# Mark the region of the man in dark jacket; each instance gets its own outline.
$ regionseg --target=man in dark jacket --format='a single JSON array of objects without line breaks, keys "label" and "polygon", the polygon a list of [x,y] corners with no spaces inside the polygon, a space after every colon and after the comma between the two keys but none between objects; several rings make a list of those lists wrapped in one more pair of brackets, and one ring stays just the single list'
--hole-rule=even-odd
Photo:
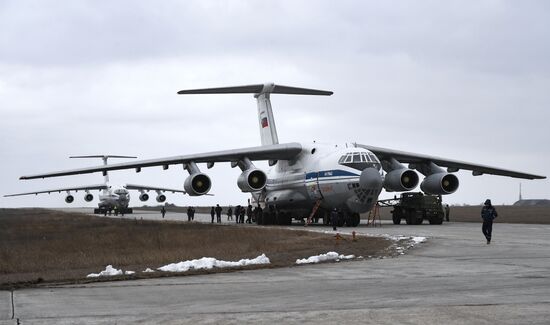
[{"label": "man in dark jacket", "polygon": [[498,216],[496,209],[492,206],[490,198],[489,200],[488,198],[485,202],[483,207],[481,211],[481,216],[483,220],[482,231],[485,236],[487,240],[487,244],[490,244],[491,241],[492,231],[493,220]]},{"label": "man in dark jacket", "polygon": [[253,212],[252,205],[249,204],[246,211],[246,217],[247,215],[246,223],[252,224],[250,223],[252,223],[252,214]]},{"label": "man in dark jacket", "polygon": [[188,223],[189,222],[193,219],[192,218],[193,209],[190,205],[187,210]]},{"label": "man in dark jacket", "polygon": [[331,223],[334,231],[336,231],[338,229],[336,228],[338,224],[339,213],[337,208],[334,208],[331,213],[330,217],[331,219]]},{"label": "man in dark jacket", "polygon": [[217,223],[221,223],[221,219],[222,209],[219,204],[217,204],[215,210],[216,215],[217,219]]},{"label": "man in dark jacket", "polygon": [[229,207],[227,211],[227,220],[229,221],[231,220],[232,222],[233,216],[232,218],[233,214],[233,211],[231,207]]},{"label": "man in dark jacket", "polygon": [[210,210],[211,218],[211,223],[214,223],[215,209],[215,207],[211,207],[211,212]]}]

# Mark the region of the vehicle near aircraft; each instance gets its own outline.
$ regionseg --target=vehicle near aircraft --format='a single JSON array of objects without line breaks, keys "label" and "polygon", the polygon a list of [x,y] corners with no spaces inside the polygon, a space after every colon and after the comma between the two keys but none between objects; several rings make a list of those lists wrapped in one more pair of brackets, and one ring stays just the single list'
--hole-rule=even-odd
[{"label": "vehicle near aircraft", "polygon": [[377,203],[382,207],[393,207],[392,213],[392,220],[395,225],[400,224],[403,218],[408,225],[417,225],[422,224],[424,220],[428,220],[429,223],[438,225],[442,224],[445,216],[441,198],[441,195],[432,195],[424,194],[421,192],[406,192],[401,194],[399,198],[380,200]]},{"label": "vehicle near aircraft", "polygon": [[[25,176],[19,179],[31,179],[130,169],[140,172],[143,167],[162,166],[165,170],[171,165],[181,165],[189,174],[182,186],[188,194],[194,196],[207,194],[211,187],[211,179],[199,169],[198,164],[205,163],[209,170],[216,163],[229,162],[232,168],[239,167],[242,172],[236,182],[241,191],[251,193],[255,202],[266,202],[263,217],[257,219],[258,224],[290,224],[293,218],[299,219],[317,214],[322,217],[333,208],[339,209],[344,216],[345,223],[349,226],[357,226],[360,221],[360,213],[368,212],[375,205],[382,190],[401,192],[412,191],[420,182],[417,172],[425,176],[419,187],[426,193],[441,195],[454,193],[459,188],[459,180],[453,173],[460,169],[471,170],[474,175],[490,174],[529,179],[541,179],[546,177],[460,161],[353,143],[347,144],[298,143],[296,142],[279,144],[270,98],[271,94],[316,95],[333,95],[331,91],[291,87],[269,83],[244,86],[183,90],[177,94],[223,94],[246,93],[254,94],[257,101],[258,121],[261,138],[261,146],[153,159]],[[252,161],[268,161],[271,168],[266,172],[256,167]],[[409,163],[408,168],[402,163]]]},{"label": "vehicle near aircraft", "polygon": [[[166,196],[163,192],[182,193],[187,193],[182,190],[131,184],[119,185],[114,185],[110,184],[109,180],[108,171],[103,172],[104,179],[104,183],[100,184],[71,187],[33,192],[4,195],[4,197],[8,197],[46,193],[59,192],[66,192],[65,202],[71,204],[74,200],[74,196],[72,192],[85,191],[84,200],[89,203],[94,199],[94,195],[90,192],[94,190],[99,190],[99,199],[98,208],[94,209],[94,213],[104,213],[113,210],[122,213],[132,213],[132,209],[128,208],[130,197],[129,190],[136,190],[140,192],[139,199],[143,202],[149,199],[148,191],[154,191],[157,193],[156,200],[159,204],[166,201]],[[138,158],[131,156],[109,155],[90,155],[88,156],[72,156],[68,158],[102,158],[104,166],[107,166],[107,162],[109,158]]]}]

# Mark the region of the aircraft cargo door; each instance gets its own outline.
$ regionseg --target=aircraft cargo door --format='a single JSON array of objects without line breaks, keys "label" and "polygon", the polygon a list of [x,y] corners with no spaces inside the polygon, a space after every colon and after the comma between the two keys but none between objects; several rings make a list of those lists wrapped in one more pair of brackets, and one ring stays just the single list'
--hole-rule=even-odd
[{"label": "aircraft cargo door", "polygon": [[317,200],[322,199],[322,194],[320,190],[318,176],[319,178],[319,173],[317,172],[311,172],[306,174],[306,187],[308,195],[311,200]]}]

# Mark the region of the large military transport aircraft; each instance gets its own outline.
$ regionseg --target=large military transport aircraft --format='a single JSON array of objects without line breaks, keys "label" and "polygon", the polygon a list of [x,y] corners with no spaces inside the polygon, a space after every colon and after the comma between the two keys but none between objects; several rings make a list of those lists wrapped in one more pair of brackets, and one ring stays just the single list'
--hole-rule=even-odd
[{"label": "large military transport aircraft", "polygon": [[[198,164],[205,163],[209,169],[216,163],[229,162],[232,167],[239,167],[242,171],[236,182],[241,191],[251,193],[256,202],[265,202],[264,216],[258,219],[259,224],[288,224],[295,218],[303,218],[317,213],[323,216],[331,209],[336,208],[343,212],[345,223],[350,226],[358,226],[360,219],[359,214],[372,210],[383,188],[389,191],[412,191],[419,183],[418,172],[424,176],[419,188],[426,193],[443,195],[455,192],[459,186],[459,179],[452,173],[461,169],[472,171],[473,175],[491,174],[528,179],[542,179],[546,177],[471,163],[354,143],[350,144],[289,143],[279,144],[270,98],[270,94],[316,95],[332,95],[332,91],[327,91],[283,86],[270,83],[244,86],[186,90],[179,91],[178,94],[223,94],[246,93],[254,94],[257,101],[258,121],[261,138],[261,146],[122,163],[26,176],[20,179],[31,179],[128,169],[134,169],[139,173],[143,167],[162,166],[165,170],[170,165],[181,165],[189,174],[183,186],[188,195],[206,195],[211,187],[211,179],[199,169]],[[255,166],[252,161],[269,161],[270,169],[267,173]]]},{"label": "large military transport aircraft", "polygon": [[[166,195],[162,192],[183,193],[187,193],[182,190],[131,184],[121,185],[110,185],[109,178],[107,171],[103,172],[104,178],[104,182],[101,184],[63,188],[33,192],[4,195],[6,197],[27,195],[57,192],[66,192],[65,203],[71,203],[75,200],[72,192],[85,191],[84,200],[90,203],[94,197],[90,191],[99,190],[99,198],[98,209],[95,210],[96,213],[101,213],[115,209],[121,213],[132,212],[128,208],[130,197],[129,190],[136,190],[140,192],[139,199],[143,202],[149,199],[147,192],[152,191],[157,192],[156,201],[161,203],[166,201]],[[138,157],[114,155],[90,155],[88,156],[72,156],[68,158],[102,158],[104,166],[108,166],[107,162],[109,158],[136,158]]]}]

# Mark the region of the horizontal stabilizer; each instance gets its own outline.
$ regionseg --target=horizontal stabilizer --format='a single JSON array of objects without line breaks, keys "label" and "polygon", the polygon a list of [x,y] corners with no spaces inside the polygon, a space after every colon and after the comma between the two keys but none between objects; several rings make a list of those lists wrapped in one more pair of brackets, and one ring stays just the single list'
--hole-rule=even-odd
[{"label": "horizontal stabilizer", "polygon": [[132,156],[113,155],[85,155],[83,156],[71,156],[68,158],[136,158],[138,157]]},{"label": "horizontal stabilizer", "polygon": [[322,95],[329,96],[333,94],[333,91],[328,91],[304,88],[293,87],[280,85],[276,85],[272,83],[267,83],[265,84],[261,84],[227,87],[195,89],[178,91],[178,94],[222,94],[245,93],[249,93],[257,95],[267,93],[285,94],[302,95]]}]

